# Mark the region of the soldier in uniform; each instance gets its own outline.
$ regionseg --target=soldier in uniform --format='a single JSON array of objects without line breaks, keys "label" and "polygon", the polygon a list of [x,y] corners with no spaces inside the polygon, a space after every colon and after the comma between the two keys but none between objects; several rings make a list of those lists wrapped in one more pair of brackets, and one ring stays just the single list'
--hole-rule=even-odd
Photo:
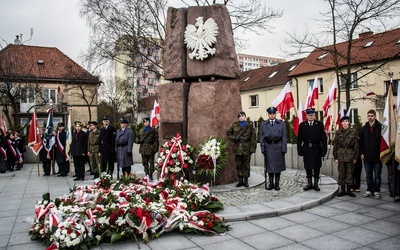
[{"label": "soldier in uniform", "polygon": [[120,121],[120,128],[117,132],[115,141],[117,149],[117,164],[122,170],[123,175],[125,176],[130,174],[131,172],[131,165],[133,165],[133,159],[132,152],[134,140],[134,134],[132,130],[128,127],[128,122],[125,118],[121,118]]},{"label": "soldier in uniform", "polygon": [[[265,158],[265,162],[267,166],[267,171],[269,179],[269,186],[265,189],[270,190],[274,189],[276,190],[280,190],[280,176],[281,172],[286,170],[285,159],[285,155],[287,151],[287,138],[286,125],[282,120],[276,119],[276,113],[277,109],[274,107],[269,107],[267,111],[269,119],[265,121],[261,124],[260,131],[260,140],[261,150]],[[274,182],[274,176],[275,178],[275,185]]]},{"label": "soldier in uniform", "polygon": [[139,132],[138,136],[136,138],[136,144],[140,144],[139,151],[142,157],[142,163],[144,167],[144,170],[147,176],[149,176],[150,180],[153,180],[154,164],[154,156],[158,149],[158,132],[156,128],[150,126],[150,118],[146,116],[143,120],[144,126]]},{"label": "soldier in uniform", "polygon": [[65,177],[68,175],[69,169],[69,164],[68,159],[69,161],[68,153],[70,152],[66,152],[66,135],[65,126],[63,122],[59,122],[57,128],[57,132],[54,132],[55,140],[56,141],[54,149],[55,151],[55,159],[57,163],[58,167],[58,176],[61,177]]},{"label": "soldier in uniform", "polygon": [[115,142],[116,130],[111,124],[110,126],[110,121],[108,116],[104,116],[102,120],[103,126],[100,131],[100,137],[99,154],[97,155],[101,156],[102,163],[101,168],[101,172],[106,172],[112,175],[114,171],[114,163],[116,158],[115,147]]},{"label": "soldier in uniform", "polygon": [[[299,125],[299,128],[297,142],[297,150],[299,156],[303,156],[304,164],[306,171],[307,180],[308,184],[302,189],[306,191],[312,189],[316,191],[321,191],[318,185],[320,173],[320,169],[322,166],[322,158],[326,155],[327,149],[327,139],[323,123],[315,120],[315,109],[311,108],[306,110],[307,120]],[[314,177],[314,186],[313,184],[312,177]]]},{"label": "soldier in uniform", "polygon": [[[338,180],[337,182],[340,186],[340,190],[336,196],[342,196],[346,194],[352,197],[357,196],[351,191],[351,187],[353,184],[353,179],[352,172],[353,174],[354,165],[357,160],[359,150],[358,141],[358,135],[356,131],[352,128],[350,128],[350,121],[348,116],[343,116],[340,120],[343,127],[336,131],[334,142],[333,156],[337,165],[338,163]],[[345,189],[347,183],[347,194]]]},{"label": "soldier in uniform", "polygon": [[253,127],[251,122],[246,122],[246,116],[245,112],[241,111],[238,115],[239,121],[233,123],[227,132],[228,139],[233,143],[233,152],[235,155],[235,161],[236,169],[239,181],[235,187],[249,187],[248,180],[250,173],[250,158],[251,154],[255,151],[254,145],[254,141],[256,138],[255,131]]},{"label": "soldier in uniform", "polygon": [[87,124],[89,124],[89,131],[90,131],[88,135],[88,152],[87,154],[89,158],[90,163],[91,171],[94,175],[94,179],[95,179],[99,177],[99,168],[101,165],[101,156],[99,156],[100,133],[100,132],[97,128],[98,123],[95,121],[91,121]]}]

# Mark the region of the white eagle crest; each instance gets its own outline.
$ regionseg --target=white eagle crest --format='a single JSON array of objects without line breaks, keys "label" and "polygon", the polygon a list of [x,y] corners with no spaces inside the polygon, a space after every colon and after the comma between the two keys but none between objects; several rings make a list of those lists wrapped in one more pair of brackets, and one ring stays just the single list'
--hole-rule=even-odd
[{"label": "white eagle crest", "polygon": [[211,47],[216,41],[216,37],[218,34],[218,27],[213,18],[209,18],[204,24],[203,17],[197,17],[195,25],[189,24],[187,26],[184,34],[185,36],[184,42],[187,46],[187,49],[193,50],[189,54],[189,58],[193,60],[193,59],[202,60],[202,61],[210,55],[215,55],[216,49]]}]

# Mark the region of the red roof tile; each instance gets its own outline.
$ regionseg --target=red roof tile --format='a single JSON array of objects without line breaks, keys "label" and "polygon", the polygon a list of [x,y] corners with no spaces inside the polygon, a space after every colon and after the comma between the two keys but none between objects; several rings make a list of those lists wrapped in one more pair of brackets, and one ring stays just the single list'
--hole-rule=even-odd
[{"label": "red roof tile", "polygon": [[[351,48],[352,57],[351,64],[353,65],[369,63],[380,61],[389,60],[395,58],[400,57],[400,28],[381,33],[376,34],[370,33],[360,34],[359,38],[353,40],[353,44]],[[324,58],[319,58],[325,53],[333,50],[333,45],[332,45],[316,49],[312,52],[302,61],[298,67],[289,74],[289,76],[296,76],[330,69],[334,68],[333,57],[332,53],[328,53]],[[344,42],[336,45],[339,54],[345,55],[348,50],[348,42]],[[339,60],[339,65],[343,66],[347,65],[346,58],[341,57]],[[369,43],[373,44],[369,46],[365,46]]]},{"label": "red roof tile", "polygon": [[[242,72],[240,76],[240,91],[243,91],[256,89],[274,86],[284,85],[292,79],[292,78],[288,76],[291,71],[288,71],[293,67],[299,64],[303,59],[298,59],[296,60],[280,63],[274,66],[265,67],[257,69]],[[278,72],[274,76],[270,77],[274,72]]]},{"label": "red roof tile", "polygon": [[33,79],[41,81],[52,80],[82,81],[89,82],[97,82],[100,80],[91,74],[58,49],[57,48],[10,44],[7,47],[0,51],[0,78],[12,78]]}]

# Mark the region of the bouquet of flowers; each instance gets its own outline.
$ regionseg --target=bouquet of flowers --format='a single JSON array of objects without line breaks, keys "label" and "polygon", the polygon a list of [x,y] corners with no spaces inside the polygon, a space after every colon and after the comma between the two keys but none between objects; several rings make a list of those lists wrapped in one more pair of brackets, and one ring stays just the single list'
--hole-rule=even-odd
[{"label": "bouquet of flowers", "polygon": [[226,151],[227,147],[227,143],[221,139],[210,137],[210,139],[200,146],[201,149],[198,156],[196,160],[196,175],[203,176],[215,179],[215,177],[219,175],[223,168],[223,167],[227,160],[227,156]]},{"label": "bouquet of flowers", "polygon": [[175,175],[181,174],[183,177],[185,174],[192,165],[193,161],[191,157],[194,150],[189,144],[182,143],[181,136],[178,134],[169,141],[164,143],[164,145],[160,147],[159,157],[157,161],[157,168],[160,172],[160,176],[162,179],[167,175],[171,179],[175,179]]},{"label": "bouquet of flowers", "polygon": [[[77,186],[71,189],[69,194],[59,197],[52,201],[48,192],[43,196],[43,200],[38,202],[35,208],[35,221],[29,232],[32,240],[41,240],[50,246],[46,249],[68,248],[73,249],[85,249],[103,242],[113,243],[124,239],[135,238],[139,234],[145,243],[150,239],[159,237],[163,233],[178,229],[184,232],[207,234],[222,234],[229,229],[223,218],[219,218],[212,213],[223,209],[223,205],[216,197],[212,196],[207,185],[200,186],[184,180],[175,180],[171,182],[160,179],[155,183],[148,183],[145,178],[141,180],[133,175],[121,180],[110,180],[110,176],[103,174],[93,185]],[[202,210],[201,214],[195,213]]]}]

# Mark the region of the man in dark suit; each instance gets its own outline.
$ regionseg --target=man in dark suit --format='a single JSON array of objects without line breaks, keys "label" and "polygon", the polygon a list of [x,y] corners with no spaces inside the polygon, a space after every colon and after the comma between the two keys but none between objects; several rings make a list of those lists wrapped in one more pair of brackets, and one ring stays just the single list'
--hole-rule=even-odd
[{"label": "man in dark suit", "polygon": [[102,172],[106,172],[112,175],[114,171],[114,163],[116,159],[115,144],[116,130],[111,124],[110,126],[110,121],[108,116],[104,116],[103,121],[102,119],[103,126],[100,131],[100,136],[99,155],[102,159],[102,163],[101,170]]},{"label": "man in dark suit", "polygon": [[76,177],[74,180],[76,181],[80,180],[84,180],[85,176],[85,166],[87,150],[87,143],[88,141],[86,131],[85,133],[82,129],[82,125],[83,126],[81,122],[75,122],[75,130],[73,134],[71,146],[71,154],[73,157],[74,164],[75,168]]},{"label": "man in dark suit", "polygon": [[66,134],[65,127],[64,123],[60,122],[59,124],[58,122],[58,131],[54,133],[56,141],[55,146],[55,159],[57,163],[59,169],[58,174],[59,172],[58,176],[64,177],[68,175],[69,169],[69,161],[68,152],[66,152]]},{"label": "man in dark suit", "polygon": [[[323,123],[315,120],[315,109],[310,108],[306,110],[307,117],[307,121],[301,123],[299,127],[297,142],[297,147],[298,155],[303,157],[304,162],[304,166],[306,170],[308,184],[302,189],[306,191],[312,189],[316,191],[321,191],[318,185],[320,173],[320,169],[322,166],[322,158],[326,155],[327,149],[327,139]],[[312,177],[314,177],[314,184],[313,186]]]}]

